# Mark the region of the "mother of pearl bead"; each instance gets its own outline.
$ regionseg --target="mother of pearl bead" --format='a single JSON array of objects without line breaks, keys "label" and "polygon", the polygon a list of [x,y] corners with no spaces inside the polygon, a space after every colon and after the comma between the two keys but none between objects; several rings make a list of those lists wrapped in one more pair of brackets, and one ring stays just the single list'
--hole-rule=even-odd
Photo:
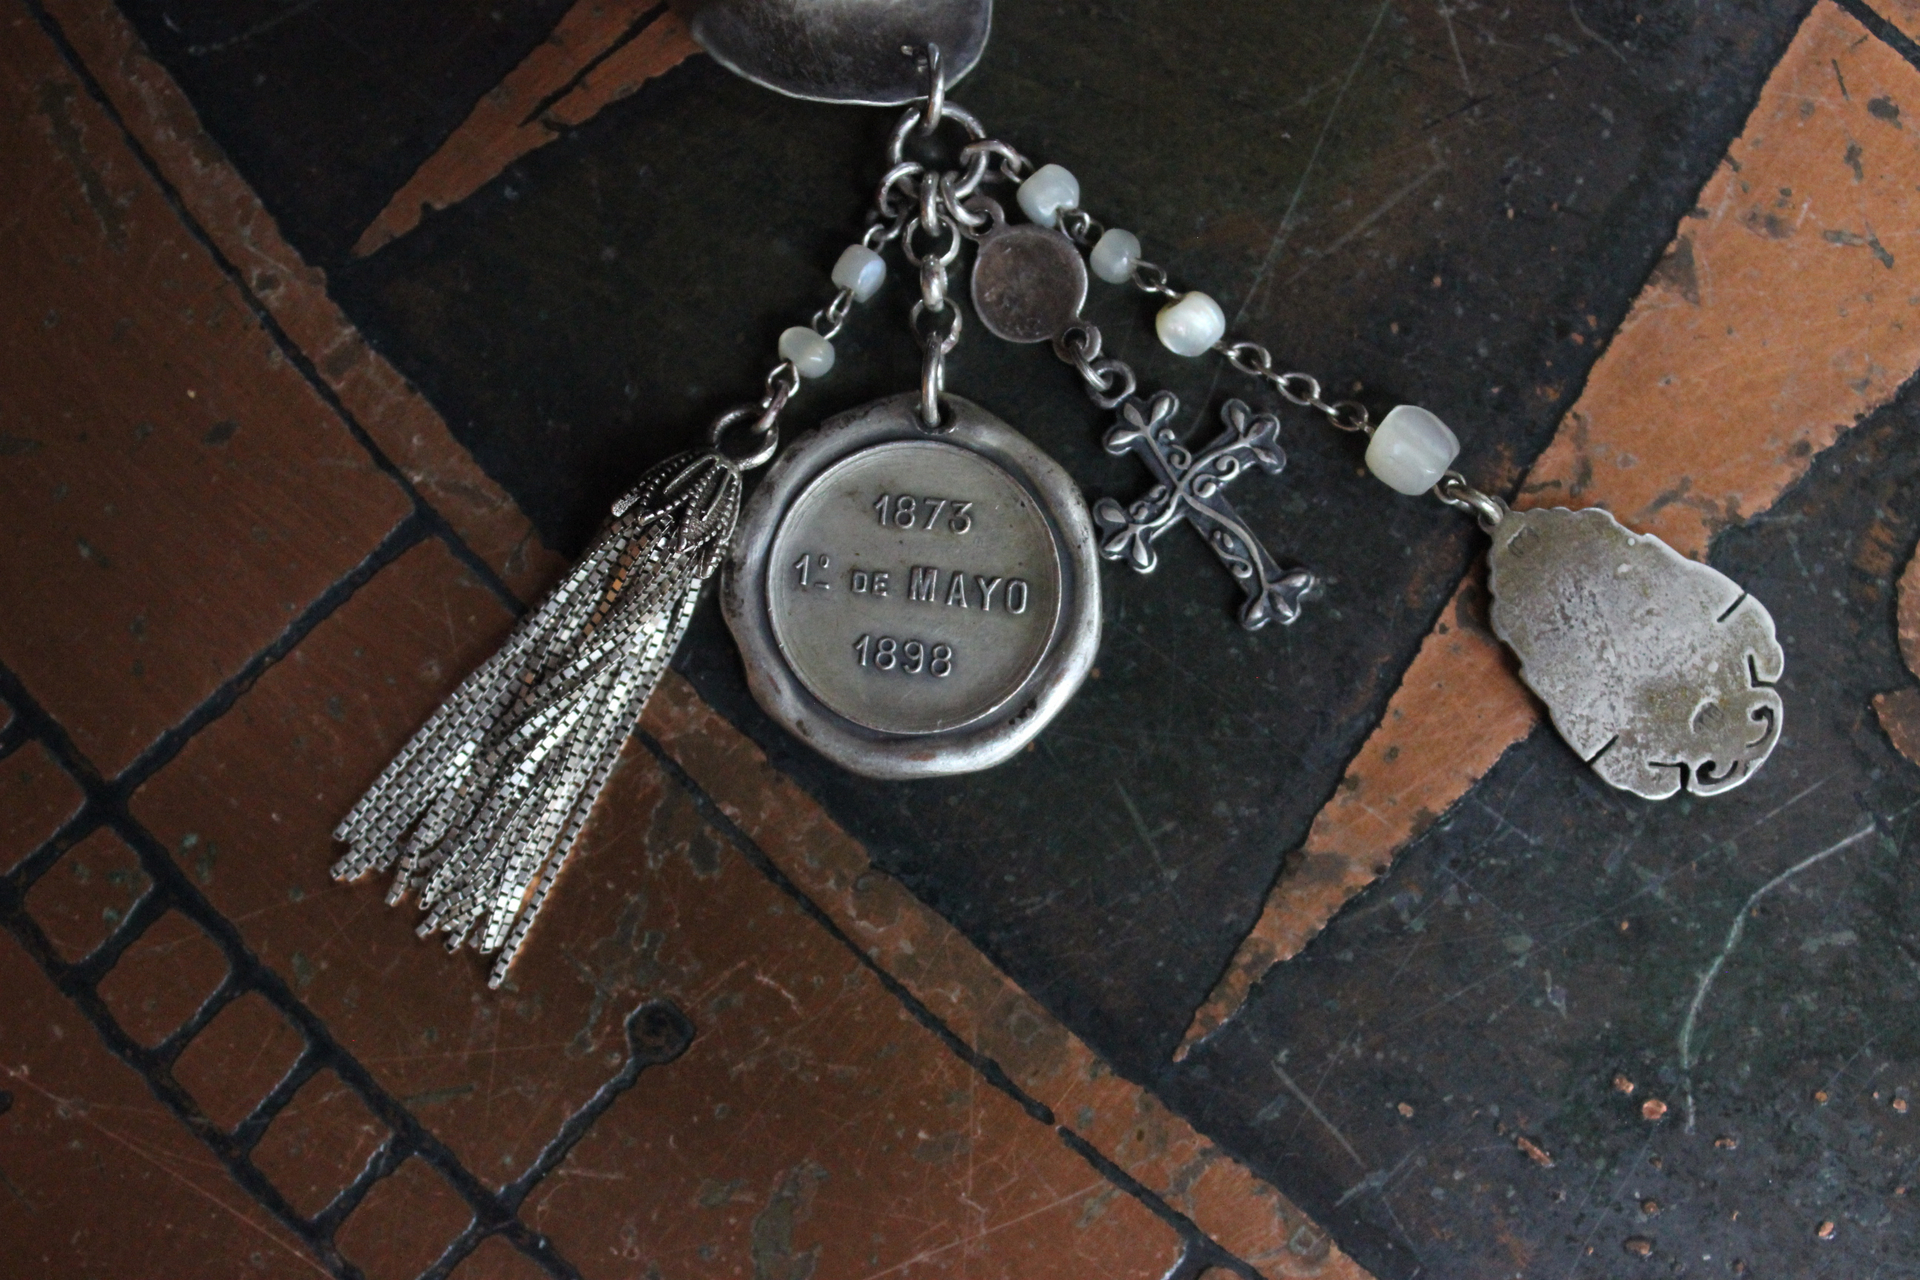
[{"label": "mother of pearl bead", "polygon": [[1163,345],[1175,354],[1189,357],[1201,355],[1220,340],[1227,328],[1224,312],[1215,300],[1202,292],[1189,292],[1166,306],[1159,312],[1155,322],[1156,332]]},{"label": "mother of pearl bead", "polygon": [[1369,470],[1387,486],[1405,495],[1417,495],[1434,487],[1460,452],[1459,442],[1453,432],[1433,413],[1417,406],[1401,405],[1391,410],[1374,430],[1364,459]]},{"label": "mother of pearl bead", "polygon": [[837,287],[849,290],[855,302],[865,302],[873,296],[884,282],[887,269],[881,255],[861,244],[854,244],[847,247],[836,262],[831,275],[832,283]]},{"label": "mother of pearl bead", "polygon": [[1051,163],[1042,166],[1020,184],[1015,194],[1020,208],[1032,222],[1044,227],[1055,227],[1060,212],[1077,208],[1081,195],[1079,183],[1073,174],[1061,165]]},{"label": "mother of pearl bead", "polygon": [[1093,274],[1107,283],[1124,284],[1129,281],[1135,266],[1140,260],[1142,249],[1139,239],[1127,230],[1112,228],[1104,232],[1089,254],[1089,266]]},{"label": "mother of pearl bead", "polygon": [[795,326],[785,330],[779,337],[778,351],[782,358],[791,362],[800,376],[806,378],[817,378],[829,372],[834,364],[835,352],[831,342],[807,326]]}]

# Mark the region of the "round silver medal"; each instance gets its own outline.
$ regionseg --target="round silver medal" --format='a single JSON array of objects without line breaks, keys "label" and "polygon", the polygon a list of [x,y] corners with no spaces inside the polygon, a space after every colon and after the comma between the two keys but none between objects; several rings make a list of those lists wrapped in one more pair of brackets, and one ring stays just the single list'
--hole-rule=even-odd
[{"label": "round silver medal", "polygon": [[839,764],[870,777],[907,778],[967,772],[999,763],[1030,741],[1074,693],[1092,665],[1101,627],[1096,544],[1086,504],[1065,471],[1013,428],[964,399],[946,397],[954,415],[951,429],[929,434],[919,423],[919,397],[909,393],[840,415],[791,444],[747,505],[723,581],[723,606],[757,700],[779,723]]}]

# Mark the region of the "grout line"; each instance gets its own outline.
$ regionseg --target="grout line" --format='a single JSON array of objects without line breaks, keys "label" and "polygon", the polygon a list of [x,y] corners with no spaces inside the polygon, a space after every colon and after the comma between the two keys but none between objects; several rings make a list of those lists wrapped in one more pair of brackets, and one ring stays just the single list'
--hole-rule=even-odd
[{"label": "grout line", "polygon": [[537,1184],[555,1169],[621,1094],[631,1087],[645,1069],[674,1061],[690,1047],[697,1033],[691,1020],[672,1002],[658,999],[644,1002],[629,1013],[622,1023],[628,1053],[622,1069],[601,1085],[592,1097],[560,1125],[553,1137],[519,1176],[499,1191],[502,1200],[516,1211]]},{"label": "grout line", "polygon": [[[793,899],[811,919],[838,940],[922,1026],[932,1032],[947,1048],[1015,1102],[1033,1119],[1054,1128],[1059,1137],[1103,1176],[1177,1230],[1187,1245],[1181,1262],[1167,1280],[1198,1274],[1209,1266],[1223,1267],[1252,1280],[1260,1280],[1259,1273],[1216,1241],[1074,1131],[1058,1122],[1049,1108],[1020,1087],[996,1061],[967,1044],[950,1027],[852,939],[830,915],[800,888],[648,731],[636,728],[633,737],[652,755],[672,781],[685,792],[698,813],[766,877]],[[1189,1259],[1200,1259],[1197,1269],[1189,1268]]]},{"label": "grout line", "polygon": [[[229,1135],[214,1124],[173,1077],[160,1050],[142,1046],[120,1027],[95,989],[106,972],[106,945],[76,965],[62,962],[25,906],[25,895],[13,871],[0,876],[0,927],[11,933],[57,989],[91,1022],[108,1050],[138,1074],[153,1093],[208,1148],[237,1184],[340,1280],[365,1280],[358,1268],[341,1256],[330,1238],[302,1216],[252,1162],[248,1152],[272,1119],[259,1117],[271,1101],[281,1106],[299,1086],[288,1082],[323,1068],[332,1070],[399,1142],[437,1171],[475,1214],[471,1226],[455,1241],[470,1240],[469,1250],[488,1235],[500,1235],[557,1280],[582,1280],[581,1274],[543,1234],[527,1226],[493,1189],[472,1174],[447,1145],[405,1108],[337,1039],[317,1014],[291,991],[284,978],[253,954],[236,926],[211,904],[149,831],[132,816],[118,783],[107,783],[9,669],[0,664],[0,692],[29,732],[83,788],[90,808],[134,850],[152,885],[114,936],[122,950],[139,936],[129,925],[137,911],[147,922],[172,909],[195,923],[223,953],[230,973],[207,999],[227,1001],[243,991],[260,994],[301,1033],[306,1045],[287,1075]],[[50,840],[31,857],[41,858]]]},{"label": "grout line", "polygon": [[1135,1197],[1151,1212],[1170,1226],[1183,1238],[1184,1246],[1180,1262],[1163,1280],[1182,1280],[1186,1277],[1199,1277],[1216,1267],[1249,1280],[1264,1280],[1256,1269],[1207,1235],[1200,1227],[1123,1169],[1080,1134],[1063,1125],[1056,1127],[1056,1134],[1066,1146],[1084,1159],[1119,1189]]},{"label": "grout line", "polygon": [[672,781],[686,793],[697,812],[782,891],[794,899],[809,916],[849,950],[924,1027],[935,1034],[948,1048],[1021,1106],[1030,1117],[1049,1126],[1057,1123],[1050,1109],[1019,1087],[996,1062],[969,1046],[899,981],[861,948],[826,911],[801,889],[722,808],[649,731],[636,727],[632,736],[655,758]]},{"label": "grout line", "polygon": [[396,1172],[401,1165],[415,1154],[412,1144],[401,1134],[390,1132],[387,1138],[376,1147],[361,1170],[324,1206],[308,1220],[316,1235],[331,1241],[340,1227],[355,1211],[379,1182]]},{"label": "grout line", "polygon": [[166,764],[170,763],[201,730],[227,712],[267,669],[293,651],[319,624],[331,615],[380,570],[431,536],[418,511],[405,517],[388,532],[368,555],[303,609],[279,636],[249,659],[176,725],[164,731],[112,780],[103,784],[117,799],[127,799]]},{"label": "grout line", "polygon": [[[15,863],[11,868],[2,869],[18,886],[23,895],[46,873],[57,859],[73,846],[84,840],[105,824],[105,820],[82,790],[83,800],[77,811],[59,825],[40,846]],[[80,780],[74,780],[77,788]],[[7,758],[0,754],[0,760]]]},{"label": "grout line", "polygon": [[303,1048],[278,1082],[263,1096],[250,1113],[234,1126],[228,1135],[237,1153],[248,1158],[272,1122],[292,1099],[324,1066],[324,1058],[310,1043]]},{"label": "grout line", "polygon": [[22,0],[86,91],[119,130],[126,145],[154,183],[181,224],[232,283],[264,331],[381,470],[400,487],[414,508],[414,515],[517,616],[527,608],[486,561],[473,551],[442,513],[425,500],[401,468],[387,456],[319,372],[310,356],[287,332],[246,281],[243,274],[190,211],[176,188],[127,124],[124,117],[40,0]]},{"label": "grout line", "polygon": [[155,1063],[170,1072],[186,1048],[229,1006],[247,991],[230,967],[228,973],[192,1014],[151,1048]]},{"label": "grout line", "polygon": [[582,85],[594,71],[635,39],[668,11],[669,5],[663,2],[656,4],[638,16],[625,30],[563,84],[540,100],[520,122],[519,128],[526,128]]},{"label": "grout line", "polygon": [[1920,44],[1906,34],[1862,0],[1834,0],[1838,7],[1863,25],[1878,39],[1890,47],[1915,68],[1920,69]]},{"label": "grout line", "polygon": [[68,966],[68,971],[75,981],[92,987],[104,980],[125,952],[143,936],[169,909],[171,904],[167,894],[153,885],[149,879],[149,886],[131,906],[109,935],[88,954]]}]

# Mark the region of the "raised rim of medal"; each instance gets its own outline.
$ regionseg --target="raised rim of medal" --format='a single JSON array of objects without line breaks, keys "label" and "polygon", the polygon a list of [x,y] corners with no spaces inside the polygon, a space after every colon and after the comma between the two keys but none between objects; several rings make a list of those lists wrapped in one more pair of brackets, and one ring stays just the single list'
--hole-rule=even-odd
[{"label": "raised rim of medal", "polygon": [[[1062,467],[1020,432],[990,412],[956,395],[946,397],[956,413],[952,429],[932,438],[917,425],[918,393],[905,393],[838,414],[794,442],[776,462],[749,501],[722,579],[722,611],[739,647],[754,698],[775,721],[833,761],[859,774],[888,779],[945,776],[991,767],[1018,752],[1049,723],[1083,683],[1096,657],[1102,621],[1096,537],[1083,495]],[[998,466],[1030,497],[1053,536],[1061,575],[1056,619],[1043,655],[1021,686],[997,711],[962,727],[908,736],[869,730],[833,711],[804,686],[781,653],[769,614],[765,571],[778,528],[793,503],[820,473],[861,447],[893,440],[933,438],[968,449]]]}]

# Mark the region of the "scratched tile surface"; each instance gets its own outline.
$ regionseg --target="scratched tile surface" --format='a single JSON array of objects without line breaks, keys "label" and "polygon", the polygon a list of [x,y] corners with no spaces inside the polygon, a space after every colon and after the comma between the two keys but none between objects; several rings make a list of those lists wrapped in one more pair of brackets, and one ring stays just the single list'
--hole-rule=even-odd
[{"label": "scratched tile surface", "polygon": [[[884,118],[774,98],[693,55],[665,7],[609,0],[505,6],[4,0],[18,243],[36,290],[0,297],[1,334],[38,369],[1,411],[0,572],[0,965],[25,995],[0,1012],[0,1252],[61,1275],[126,1274],[144,1222],[163,1260],[359,1275],[985,1275],[1544,1276],[1909,1273],[1920,1250],[1915,835],[1920,769],[1899,752],[1916,678],[1896,584],[1920,536],[1920,401],[1908,346],[1920,57],[1912,4],[1684,3],[1002,5],[989,58],[955,95],[1028,153],[1070,165],[1102,219],[1134,228],[1178,280],[1220,296],[1241,331],[1375,405],[1426,402],[1462,429],[1465,468],[1487,487],[1625,502],[1767,600],[1789,649],[1787,735],[1761,780],[1718,802],[1645,806],[1603,791],[1562,745],[1532,722],[1501,660],[1477,661],[1473,530],[1435,505],[1385,500],[1347,440],[1286,417],[1287,474],[1234,499],[1280,554],[1319,567],[1330,588],[1297,627],[1247,637],[1231,625],[1232,586],[1196,539],[1171,537],[1153,579],[1114,573],[1098,677],[1029,755],[988,775],[900,787],[840,774],[764,722],[710,610],[627,757],[518,989],[487,996],[474,966],[417,941],[374,884],[329,885],[327,824],[557,562],[518,547],[516,502],[555,554],[571,554],[629,477],[749,391],[779,329],[814,309],[876,171]],[[1098,451],[1099,419],[1044,348],[1004,349],[971,328],[951,378],[1055,453],[1092,494],[1131,495],[1142,476]],[[834,378],[807,389],[797,424],[909,385],[918,371],[897,282],[848,328]],[[1146,310],[1110,290],[1089,311],[1149,381],[1181,392],[1194,431],[1245,384],[1156,352]],[[1333,891],[1287,897],[1310,828],[1375,801],[1411,806]],[[1453,698],[1487,710],[1487,750],[1393,723],[1394,707],[1450,716]],[[1238,950],[1276,901],[1297,907],[1285,964],[1240,966]],[[118,1234],[88,1220],[103,1197],[138,1206]],[[206,385],[247,411],[210,435]],[[1426,699],[1388,703],[1411,668]]]}]

